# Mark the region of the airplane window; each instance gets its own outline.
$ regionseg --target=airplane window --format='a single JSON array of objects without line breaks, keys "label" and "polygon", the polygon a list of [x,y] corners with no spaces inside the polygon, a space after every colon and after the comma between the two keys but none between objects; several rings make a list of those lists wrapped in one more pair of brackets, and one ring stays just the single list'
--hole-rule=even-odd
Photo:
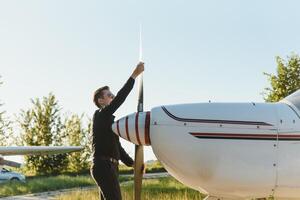
[{"label": "airplane window", "polygon": [[291,103],[300,111],[300,89],[298,90],[285,98],[284,100],[285,100]]}]

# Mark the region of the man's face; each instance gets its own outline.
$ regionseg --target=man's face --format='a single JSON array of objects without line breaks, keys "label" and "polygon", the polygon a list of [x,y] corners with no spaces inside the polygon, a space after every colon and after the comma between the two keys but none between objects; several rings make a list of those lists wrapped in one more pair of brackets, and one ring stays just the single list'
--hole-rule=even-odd
[{"label": "man's face", "polygon": [[101,98],[98,99],[98,103],[103,106],[106,106],[110,104],[114,97],[113,93],[109,90],[103,90],[102,93],[103,94]]}]

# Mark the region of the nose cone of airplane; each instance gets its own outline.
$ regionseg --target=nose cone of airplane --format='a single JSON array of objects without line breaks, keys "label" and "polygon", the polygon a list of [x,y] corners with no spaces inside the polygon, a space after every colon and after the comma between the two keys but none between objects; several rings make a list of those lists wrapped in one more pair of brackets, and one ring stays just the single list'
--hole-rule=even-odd
[{"label": "nose cone of airplane", "polygon": [[138,112],[126,116],[116,121],[112,126],[113,131],[119,136],[128,141],[133,143],[137,145],[151,145],[150,136],[150,112]]}]

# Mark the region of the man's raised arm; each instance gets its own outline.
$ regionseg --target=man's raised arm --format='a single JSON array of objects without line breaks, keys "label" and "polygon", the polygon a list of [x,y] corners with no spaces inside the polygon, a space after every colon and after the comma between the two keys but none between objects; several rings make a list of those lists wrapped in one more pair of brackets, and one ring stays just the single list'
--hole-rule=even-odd
[{"label": "man's raised arm", "polygon": [[102,112],[104,112],[108,114],[112,114],[120,107],[127,97],[132,89],[133,88],[136,77],[138,77],[144,70],[144,64],[143,62],[139,62],[132,74],[125,84],[117,94],[116,96],[109,105],[104,108],[103,108]]}]

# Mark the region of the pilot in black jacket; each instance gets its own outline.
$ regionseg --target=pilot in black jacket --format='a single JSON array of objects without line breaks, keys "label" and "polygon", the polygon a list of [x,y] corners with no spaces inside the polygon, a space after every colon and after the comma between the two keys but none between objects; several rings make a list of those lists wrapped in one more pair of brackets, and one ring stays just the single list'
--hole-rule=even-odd
[{"label": "pilot in black jacket", "polygon": [[120,160],[128,166],[133,166],[134,162],[130,156],[125,151],[120,144],[119,137],[113,132],[111,127],[114,122],[114,113],[122,104],[134,86],[135,78],[144,71],[144,63],[140,62],[137,66],[128,80],[121,90],[117,93],[116,97],[111,93],[109,87],[107,86],[102,87],[95,91],[93,100],[95,104],[99,109],[95,111],[93,118],[93,139],[92,143],[93,155],[93,164],[91,168],[91,172],[92,176],[99,187],[100,199],[111,200],[122,200],[118,178],[118,165]]}]

